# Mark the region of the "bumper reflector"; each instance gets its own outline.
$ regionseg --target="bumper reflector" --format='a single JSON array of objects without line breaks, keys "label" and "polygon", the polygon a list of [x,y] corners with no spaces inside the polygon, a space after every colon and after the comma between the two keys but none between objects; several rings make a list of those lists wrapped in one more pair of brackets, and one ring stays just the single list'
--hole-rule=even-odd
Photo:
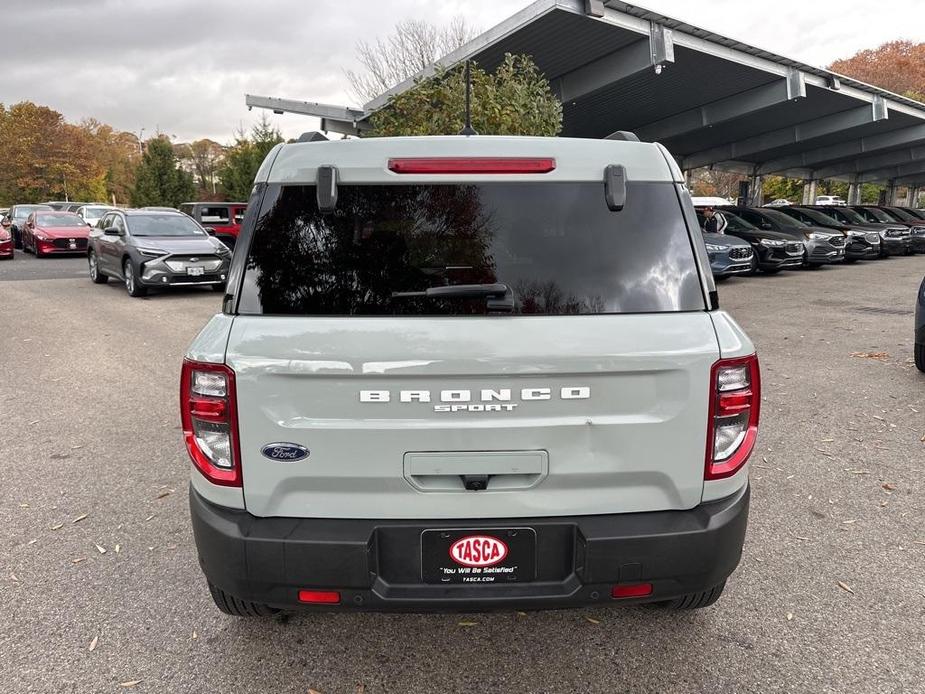
[{"label": "bumper reflector", "polygon": [[612,586],[611,596],[615,599],[644,597],[651,595],[653,591],[653,587],[651,583],[639,583],[635,584],[623,584]]},{"label": "bumper reflector", "polygon": [[336,591],[300,590],[298,594],[299,601],[303,603],[314,604],[340,604],[340,593]]}]

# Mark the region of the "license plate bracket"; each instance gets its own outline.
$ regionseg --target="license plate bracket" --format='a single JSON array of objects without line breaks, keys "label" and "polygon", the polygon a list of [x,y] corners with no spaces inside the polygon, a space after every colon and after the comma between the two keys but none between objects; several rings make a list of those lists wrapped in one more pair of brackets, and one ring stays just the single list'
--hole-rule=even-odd
[{"label": "license plate bracket", "polygon": [[[423,582],[438,584],[492,585],[531,581],[535,580],[536,568],[536,533],[533,528],[518,528],[434,529],[424,530],[421,534],[421,576]],[[487,561],[482,558],[483,552],[489,556]],[[461,559],[455,558],[451,551],[455,552]]]},{"label": "license plate bracket", "polygon": [[193,267],[187,267],[186,272],[187,270],[187,275],[192,276],[200,276],[204,275],[204,267]]}]

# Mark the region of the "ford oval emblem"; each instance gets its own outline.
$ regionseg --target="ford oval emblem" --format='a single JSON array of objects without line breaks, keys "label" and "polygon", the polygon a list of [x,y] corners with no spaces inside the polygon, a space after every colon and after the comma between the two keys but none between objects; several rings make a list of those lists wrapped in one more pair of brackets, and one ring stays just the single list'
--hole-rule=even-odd
[{"label": "ford oval emblem", "polygon": [[306,458],[310,455],[310,451],[306,448],[300,445],[292,443],[280,442],[265,445],[261,451],[263,456],[278,462],[295,462]]}]

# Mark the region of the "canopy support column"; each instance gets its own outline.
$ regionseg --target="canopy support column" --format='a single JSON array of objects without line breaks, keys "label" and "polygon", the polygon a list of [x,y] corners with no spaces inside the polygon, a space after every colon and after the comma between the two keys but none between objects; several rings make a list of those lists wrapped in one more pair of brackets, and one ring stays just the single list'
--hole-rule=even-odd
[{"label": "canopy support column", "polygon": [[803,187],[802,204],[807,205],[811,205],[815,204],[817,188],[817,181],[813,179],[804,180]]}]

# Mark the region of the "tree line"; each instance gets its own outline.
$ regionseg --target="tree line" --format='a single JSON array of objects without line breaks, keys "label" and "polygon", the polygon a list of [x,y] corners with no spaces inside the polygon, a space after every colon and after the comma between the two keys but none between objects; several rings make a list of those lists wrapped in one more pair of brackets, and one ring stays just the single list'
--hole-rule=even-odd
[{"label": "tree line", "polygon": [[233,145],[225,146],[208,139],[176,144],[160,134],[143,141],[134,133],[118,130],[93,118],[70,124],[59,111],[26,101],[9,106],[0,103],[0,206],[58,200],[69,200],[139,206],[154,205],[175,206],[191,200],[247,200],[255,174],[266,153],[276,144],[283,141],[280,133],[264,117],[249,132],[237,131]]}]

